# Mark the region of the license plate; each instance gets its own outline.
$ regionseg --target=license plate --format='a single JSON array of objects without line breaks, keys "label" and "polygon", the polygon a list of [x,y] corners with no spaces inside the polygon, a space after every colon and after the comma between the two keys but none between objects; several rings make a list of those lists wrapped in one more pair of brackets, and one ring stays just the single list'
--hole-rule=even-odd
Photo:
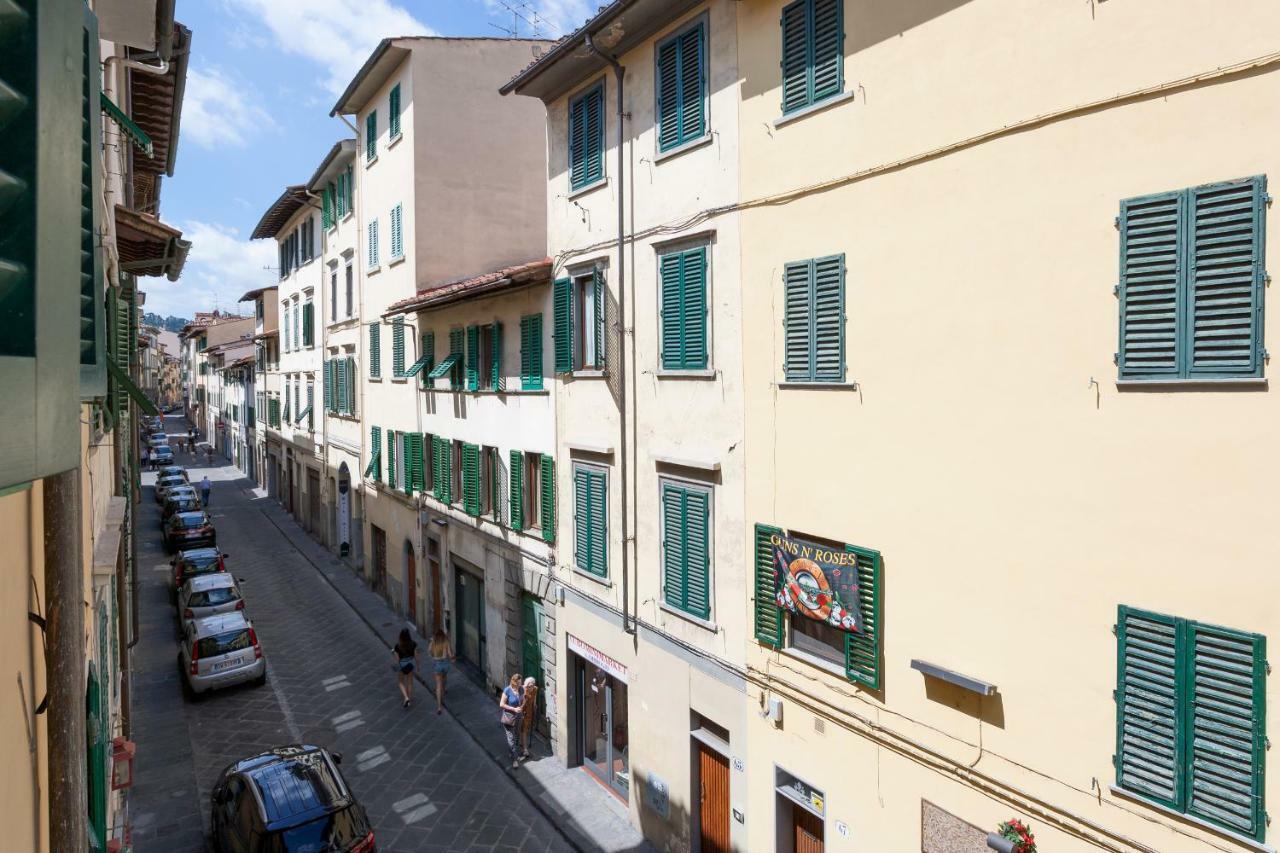
[{"label": "license plate", "polygon": [[212,667],[212,672],[217,672],[229,668],[241,665],[243,662],[243,658],[239,658],[214,663]]}]

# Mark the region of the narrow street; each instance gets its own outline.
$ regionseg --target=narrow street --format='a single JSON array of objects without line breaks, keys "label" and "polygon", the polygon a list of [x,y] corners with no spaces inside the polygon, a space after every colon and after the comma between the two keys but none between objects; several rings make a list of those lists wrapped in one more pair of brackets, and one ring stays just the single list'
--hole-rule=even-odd
[{"label": "narrow street", "polygon": [[[168,594],[168,558],[161,545],[158,510],[150,486],[155,476],[143,474],[144,496],[139,521],[139,599],[141,636],[134,658],[138,757],[133,802],[135,848],[141,851],[203,851],[209,822],[209,795],[220,770],[233,761],[277,745],[302,741],[321,745],[344,755],[343,771],[374,825],[379,851],[538,851],[571,849],[566,841],[450,715],[436,716],[433,699],[418,685],[413,707],[402,709],[392,676],[388,648],[399,625],[387,625],[385,639],[377,637],[262,511],[269,500],[253,494],[252,485],[233,466],[206,468],[181,451],[177,463],[187,465],[194,483],[207,473],[213,485],[210,509],[230,571],[238,578],[268,663],[267,686],[232,688],[193,702],[185,698],[177,665],[177,621]],[[185,419],[166,418],[169,433],[185,430]]]}]

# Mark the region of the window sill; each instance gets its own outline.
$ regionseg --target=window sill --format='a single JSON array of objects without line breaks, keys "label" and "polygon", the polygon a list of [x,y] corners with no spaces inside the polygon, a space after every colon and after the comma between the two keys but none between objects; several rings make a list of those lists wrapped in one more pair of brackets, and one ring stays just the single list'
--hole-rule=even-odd
[{"label": "window sill", "polygon": [[1215,379],[1180,378],[1116,379],[1117,391],[1169,391],[1173,390],[1190,391],[1264,391],[1268,389],[1268,380],[1264,377],[1243,377]]},{"label": "window sill", "polygon": [[569,201],[608,185],[609,179],[605,177],[594,182],[570,191],[566,197]]},{"label": "window sill", "polygon": [[392,148],[403,139],[403,134],[402,132],[390,137],[387,147],[388,151]]},{"label": "window sill", "polygon": [[[345,212],[341,218],[341,222],[345,222],[349,220],[354,216],[354,210],[350,210]],[[352,250],[347,250],[343,252],[344,255],[348,254]]]},{"label": "window sill", "polygon": [[843,666],[815,655],[793,647],[787,646],[779,650],[782,654],[818,668],[847,681],[847,674]]},{"label": "window sill", "polygon": [[1261,853],[1276,853],[1276,848],[1235,832],[1203,819],[1176,810],[1150,800],[1139,794],[1125,790],[1113,784],[1108,786],[1111,794],[1134,802],[1228,838]]},{"label": "window sill", "polygon": [[378,376],[371,376],[367,377],[367,381],[372,382],[376,382],[380,383],[382,381],[382,377]]},{"label": "window sill", "polygon": [[847,91],[803,108],[779,117],[773,120],[772,127],[776,129],[813,114],[854,99],[854,91]]},{"label": "window sill", "polygon": [[654,160],[655,164],[660,163],[685,153],[705,146],[711,143],[714,138],[709,131],[701,137],[682,143],[679,145],[655,155]]},{"label": "window sill", "polygon": [[614,586],[607,576],[603,577],[587,571],[572,564],[571,569],[574,575],[591,581],[600,586],[607,588],[611,588]]},{"label": "window sill", "polygon": [[402,254],[402,255],[390,259],[387,264],[388,268],[393,267],[405,261],[406,256]]},{"label": "window sill", "polygon": [[608,377],[608,371],[601,369],[597,370],[589,369],[583,370],[575,370],[570,375],[576,379],[604,379]]},{"label": "window sill", "polygon": [[371,158],[367,158],[365,162],[365,169],[369,168],[378,161],[378,157],[376,154]]},{"label": "window sill", "polygon": [[656,377],[666,379],[682,379],[705,380],[717,378],[718,374],[717,370],[711,369],[677,370],[678,369],[659,369],[653,372]]},{"label": "window sill", "polygon": [[659,608],[667,613],[707,630],[714,634],[719,633],[719,629],[716,623],[706,620],[675,607],[663,601],[659,601]]},{"label": "window sill", "polygon": [[856,391],[859,387],[857,382],[847,382],[843,383],[827,382],[793,381],[782,381],[777,383],[777,387],[783,389],[833,390]]},{"label": "window sill", "polygon": [[401,385],[407,384],[409,377],[401,376],[392,376],[390,380],[393,383]]},{"label": "window sill", "polygon": [[381,265],[374,265],[366,268],[366,275],[373,275],[377,273],[381,270]]},{"label": "window sill", "polygon": [[499,390],[485,389],[475,390],[425,387],[420,389],[425,392],[433,392],[462,394],[472,396],[549,396],[550,392],[546,389],[538,390],[529,390],[517,389]]}]

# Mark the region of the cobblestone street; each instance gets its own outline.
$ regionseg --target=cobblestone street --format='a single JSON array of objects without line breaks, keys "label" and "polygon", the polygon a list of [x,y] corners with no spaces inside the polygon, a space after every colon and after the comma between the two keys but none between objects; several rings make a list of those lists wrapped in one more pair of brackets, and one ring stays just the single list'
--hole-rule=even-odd
[{"label": "cobblestone street", "polygon": [[373,821],[379,851],[535,851],[572,849],[568,843],[516,785],[450,715],[436,716],[433,702],[419,684],[414,706],[403,710],[394,685],[387,648],[398,625],[390,624],[384,644],[304,558],[264,511],[270,500],[256,497],[234,467],[196,467],[187,453],[180,453],[179,464],[189,464],[193,482],[207,473],[214,484],[210,508],[231,573],[242,580],[243,593],[269,665],[267,686],[232,688],[193,702],[184,698],[177,665],[177,621],[168,597],[168,560],[160,543],[158,512],[151,489],[145,487],[139,544],[141,638],[134,658],[138,755],[133,804],[136,848],[141,851],[203,851],[209,820],[209,792],[221,769],[235,760],[281,744],[300,741],[320,744],[344,755],[343,772]]}]

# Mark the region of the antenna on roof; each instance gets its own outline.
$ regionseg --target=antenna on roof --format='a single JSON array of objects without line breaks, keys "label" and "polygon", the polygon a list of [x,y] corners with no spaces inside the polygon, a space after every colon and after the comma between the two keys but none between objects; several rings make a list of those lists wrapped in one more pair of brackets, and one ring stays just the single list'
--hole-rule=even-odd
[{"label": "antenna on roof", "polygon": [[[504,0],[497,0],[497,4],[512,15],[511,27],[507,27],[490,22],[491,26],[513,38],[519,38],[520,21],[523,21],[532,31],[532,38],[539,38],[543,23],[540,19],[536,10],[526,2],[520,2],[518,6],[514,6]],[[532,14],[532,20],[525,13],[526,11]]]}]

